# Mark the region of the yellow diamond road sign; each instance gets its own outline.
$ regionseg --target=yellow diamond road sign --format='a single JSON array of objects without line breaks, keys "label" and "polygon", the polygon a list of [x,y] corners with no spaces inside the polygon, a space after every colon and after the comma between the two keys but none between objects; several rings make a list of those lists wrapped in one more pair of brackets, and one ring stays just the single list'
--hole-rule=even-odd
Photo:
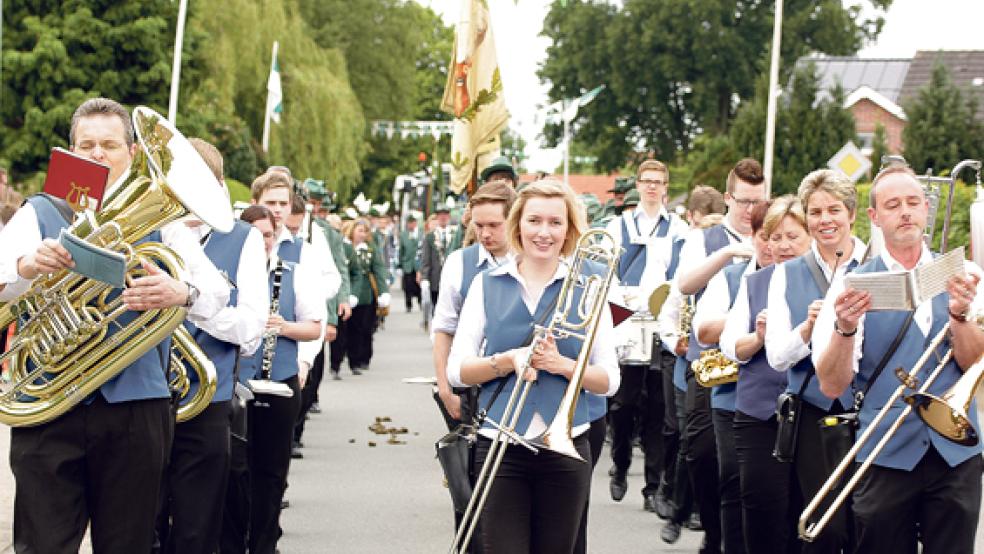
[{"label": "yellow diamond road sign", "polygon": [[849,141],[827,162],[827,166],[832,169],[841,171],[855,182],[867,173],[871,166],[871,162],[864,156],[860,150],[854,143]]}]

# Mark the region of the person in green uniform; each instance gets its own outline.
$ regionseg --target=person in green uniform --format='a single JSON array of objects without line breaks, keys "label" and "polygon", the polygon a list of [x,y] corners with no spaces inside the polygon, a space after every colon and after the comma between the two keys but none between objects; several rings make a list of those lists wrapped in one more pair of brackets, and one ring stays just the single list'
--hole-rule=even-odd
[{"label": "person in green uniform", "polygon": [[406,222],[406,229],[400,234],[399,245],[399,267],[402,273],[402,287],[404,292],[406,311],[411,312],[413,298],[417,299],[418,306],[421,306],[421,289],[416,279],[416,274],[419,269],[418,252],[422,234],[418,228],[416,217],[409,215]]},{"label": "person in green uniform", "polygon": [[512,187],[515,188],[518,180],[518,176],[512,164],[506,156],[501,156],[494,159],[490,165],[481,171],[480,179],[483,184],[495,180],[503,179],[511,183]]},{"label": "person in green uniform", "polygon": [[357,375],[368,368],[373,352],[373,337],[377,324],[377,308],[388,308],[390,301],[387,282],[389,276],[381,253],[372,239],[370,223],[365,219],[358,219],[353,222],[344,246],[349,272],[351,290],[349,300],[352,310],[345,334],[346,352],[352,373]]}]

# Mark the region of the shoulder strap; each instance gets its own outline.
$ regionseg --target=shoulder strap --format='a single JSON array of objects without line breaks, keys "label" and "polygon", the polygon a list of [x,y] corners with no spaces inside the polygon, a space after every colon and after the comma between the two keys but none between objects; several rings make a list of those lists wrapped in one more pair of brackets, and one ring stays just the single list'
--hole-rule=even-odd
[{"label": "shoulder strap", "polygon": [[823,274],[815,257],[815,254],[811,251],[802,257],[823,297],[825,297],[829,289],[830,283]]},{"label": "shoulder strap", "polygon": [[864,399],[894,353],[896,352],[913,321],[915,310],[909,311],[909,313],[899,332],[879,362],[867,383],[863,391],[859,391],[855,397],[855,410],[859,411]]}]

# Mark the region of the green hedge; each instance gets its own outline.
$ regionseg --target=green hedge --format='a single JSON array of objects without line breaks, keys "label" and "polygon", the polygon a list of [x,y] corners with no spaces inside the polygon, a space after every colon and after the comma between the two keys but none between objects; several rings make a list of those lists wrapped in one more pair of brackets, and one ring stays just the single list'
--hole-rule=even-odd
[{"label": "green hedge", "polygon": [[[958,181],[954,196],[952,211],[952,217],[949,234],[948,250],[960,246],[967,246],[969,242],[969,223],[970,207],[976,197],[975,187]],[[854,230],[858,237],[867,242],[870,235],[870,227],[867,211],[870,187],[870,182],[857,185],[858,193],[858,212],[855,223]],[[943,196],[936,221],[933,245],[934,250],[939,248],[946,208],[946,195],[949,191],[945,188],[940,192]]]},{"label": "green hedge", "polygon": [[248,186],[232,178],[226,177],[225,181],[229,189],[231,201],[234,203],[240,201],[248,203],[250,200],[250,190]]}]

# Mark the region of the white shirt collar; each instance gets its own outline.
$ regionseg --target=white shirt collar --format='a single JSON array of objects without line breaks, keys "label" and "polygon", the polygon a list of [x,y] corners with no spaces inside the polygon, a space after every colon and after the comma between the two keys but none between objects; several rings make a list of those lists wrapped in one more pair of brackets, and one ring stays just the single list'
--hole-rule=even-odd
[{"label": "white shirt collar", "polygon": [[[840,260],[838,267],[847,267],[852,260],[860,264],[866,252],[866,244],[856,236],[852,236],[853,248],[850,258],[845,260]],[[811,241],[811,250],[819,266],[825,275],[829,276],[832,270],[822,257],[819,251],[816,240]]]},{"label": "white shirt collar", "polygon": [[285,242],[291,242],[295,239],[291,232],[287,229],[285,225],[281,227],[281,231],[277,239],[277,244]]},{"label": "white shirt collar", "polygon": [[509,250],[502,258],[497,258],[480,243],[476,243],[478,246],[478,258],[476,263],[476,267],[480,267],[483,263],[488,262],[489,266],[492,267],[500,266],[506,262],[514,258],[513,254]]},{"label": "white shirt collar", "polygon": [[[521,282],[525,282],[518,270],[518,265],[519,257],[515,255],[511,254],[507,257],[507,260],[497,267],[491,270],[491,275],[510,275]],[[570,258],[562,257],[552,278],[551,283],[556,280],[565,278],[570,269]]]},{"label": "white shirt collar", "polygon": [[647,221],[655,221],[657,222],[662,218],[669,220],[669,215],[664,205],[661,205],[655,217],[652,217],[647,214],[641,204],[633,211],[632,215],[638,222]]},{"label": "white shirt collar", "polygon": [[104,193],[103,200],[104,200],[114,193],[125,181],[129,177],[130,171],[129,165],[126,170],[112,183],[106,188]]},{"label": "white shirt collar", "polygon": [[751,242],[751,235],[746,236],[738,231],[732,224],[727,214],[722,220],[722,225],[731,232],[729,233],[734,235],[730,238],[738,237],[743,242]]},{"label": "white shirt collar", "polygon": [[[882,259],[885,264],[888,271],[908,271],[905,267],[890,254],[886,247],[881,254]],[[933,261],[932,254],[923,242],[920,258],[916,265],[919,266]]]}]

